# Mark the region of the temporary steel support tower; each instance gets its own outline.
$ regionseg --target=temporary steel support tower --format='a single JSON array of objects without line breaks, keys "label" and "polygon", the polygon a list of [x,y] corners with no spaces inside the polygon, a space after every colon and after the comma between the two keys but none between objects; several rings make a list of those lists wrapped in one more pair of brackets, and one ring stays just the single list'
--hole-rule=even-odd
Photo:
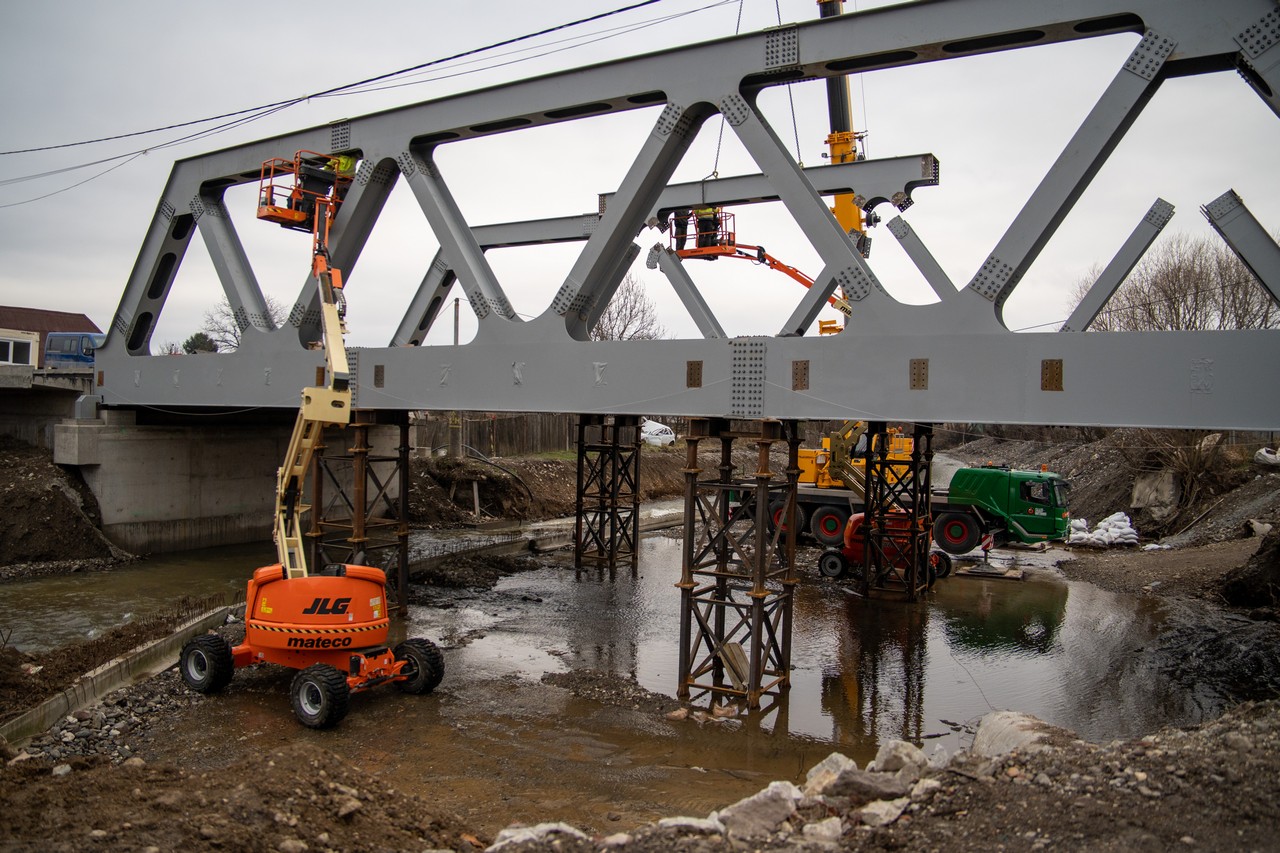
[{"label": "temporary steel support tower", "polygon": [[[686,437],[685,514],[681,583],[681,623],[678,697],[688,698],[694,693],[710,693],[714,704],[726,700],[745,701],[749,708],[759,708],[763,696],[789,690],[792,616],[795,584],[795,524],[787,523],[770,527],[770,507],[784,501],[784,518],[794,521],[800,438],[797,422],[761,421],[758,435],[733,432],[724,419],[693,419]],[[733,444],[739,438],[757,445],[757,469],[750,478],[734,478]],[[698,448],[703,439],[720,440],[720,462],[715,479],[700,480]],[[784,480],[773,479],[770,447],[785,441],[789,458]]]},{"label": "temporary steel support tower", "polygon": [[614,570],[622,563],[628,564],[633,572],[637,569],[639,533],[639,493],[641,452],[639,419],[634,416],[607,417],[595,415],[583,415],[578,418],[575,541],[575,569],[582,570],[588,562],[596,568]]},{"label": "temporary steel support tower", "polygon": [[[318,567],[333,563],[379,566],[387,573],[388,605],[407,609],[408,566],[409,466],[410,441],[407,413],[384,413],[354,412],[353,422],[343,430],[328,429],[322,436],[313,460],[311,525],[307,535],[311,540],[311,565]],[[371,426],[390,423],[398,426],[399,438],[395,456],[374,454],[368,437]],[[328,442],[350,443],[344,452],[332,452]],[[390,486],[397,486],[398,498],[392,498]]]},{"label": "temporary steel support tower", "polygon": [[867,436],[869,449],[865,469],[865,514],[861,533],[864,537],[864,564],[862,568],[862,587],[864,596],[872,591],[904,593],[907,601],[914,602],[930,585],[928,562],[932,538],[932,520],[930,502],[933,425],[915,424],[913,453],[908,461],[890,460],[889,455],[889,433],[883,421],[868,423]]}]

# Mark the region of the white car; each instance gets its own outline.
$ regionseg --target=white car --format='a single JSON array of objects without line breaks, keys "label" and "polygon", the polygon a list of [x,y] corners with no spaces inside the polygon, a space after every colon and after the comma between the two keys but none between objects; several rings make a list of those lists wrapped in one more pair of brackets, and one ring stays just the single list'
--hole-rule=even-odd
[{"label": "white car", "polygon": [[674,445],[677,436],[671,428],[661,423],[646,418],[641,421],[641,440],[648,444],[660,447]]}]

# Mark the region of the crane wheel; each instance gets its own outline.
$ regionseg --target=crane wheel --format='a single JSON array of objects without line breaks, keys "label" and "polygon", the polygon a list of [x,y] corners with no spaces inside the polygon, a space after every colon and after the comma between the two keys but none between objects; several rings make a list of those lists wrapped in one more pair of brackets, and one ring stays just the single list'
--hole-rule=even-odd
[{"label": "crane wheel", "polygon": [[938,516],[934,523],[933,532],[934,541],[946,552],[953,555],[963,555],[974,549],[979,543],[982,533],[976,520],[968,514],[955,512],[944,512]]},{"label": "crane wheel", "polygon": [[394,681],[397,688],[403,692],[414,694],[424,694],[432,692],[440,683],[444,674],[444,663],[442,653],[436,645],[429,640],[418,638],[411,638],[398,645],[394,650],[394,659],[408,661],[401,673],[403,680]]},{"label": "crane wheel", "polygon": [[293,709],[300,722],[311,728],[326,728],[336,724],[345,717],[349,709],[350,691],[345,674],[329,664],[315,664],[299,672],[293,679],[290,690]]},{"label": "crane wheel", "polygon": [[834,579],[844,576],[849,568],[848,560],[839,549],[829,549],[822,552],[818,561],[819,573],[825,577]]},{"label": "crane wheel", "polygon": [[[785,499],[771,502],[769,509],[769,530],[772,531],[780,527],[785,534],[787,529],[784,520],[786,505]],[[795,507],[795,520],[797,531],[803,530],[806,522],[806,516],[804,508],[797,503]]]},{"label": "crane wheel", "polygon": [[810,532],[820,544],[830,547],[838,547],[843,544],[845,527],[849,517],[848,511],[841,507],[830,505],[823,505],[814,510],[810,519]]},{"label": "crane wheel", "polygon": [[233,653],[228,642],[219,635],[205,634],[193,638],[184,645],[180,653],[179,668],[182,678],[189,688],[200,693],[218,693],[230,683],[234,672]]}]

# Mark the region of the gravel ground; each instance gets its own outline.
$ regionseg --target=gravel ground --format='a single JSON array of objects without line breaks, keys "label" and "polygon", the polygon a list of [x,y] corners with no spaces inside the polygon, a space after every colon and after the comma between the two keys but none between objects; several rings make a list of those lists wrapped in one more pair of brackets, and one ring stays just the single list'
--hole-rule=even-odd
[{"label": "gravel ground", "polygon": [[[804,774],[769,788],[749,803],[686,819],[626,827],[610,836],[580,837],[566,828],[530,830],[526,842],[487,837],[435,803],[396,790],[377,771],[377,760],[348,762],[312,743],[297,743],[258,754],[241,754],[231,742],[222,769],[199,772],[187,764],[137,758],[142,746],[154,751],[165,721],[199,703],[171,669],[70,716],[19,752],[5,746],[0,775],[0,850],[119,850],[218,849],[251,850],[475,850],[497,842],[502,850],[825,850],[829,849],[1034,850],[1280,849],[1280,810],[1275,799],[1275,779],[1280,777],[1280,704],[1274,701],[1246,702],[1198,729],[1165,729],[1131,741],[1089,745],[1059,731],[1044,751],[1019,750],[994,757],[964,754],[919,769],[925,785],[898,772],[852,775],[834,787],[814,787],[795,798],[787,785],[807,786]],[[1241,517],[1275,518],[1278,490],[1271,472],[1258,472],[1235,497],[1222,497],[1193,525],[1188,547],[1165,551],[1076,552],[1063,573],[1113,589],[1164,597],[1176,606],[1220,617],[1221,632],[1172,638],[1171,659],[1182,655],[1194,680],[1230,658],[1212,638],[1240,630],[1234,645],[1264,655],[1258,666],[1268,666],[1280,641],[1262,633],[1274,625],[1216,607],[1212,584],[1221,573],[1248,558],[1258,542],[1240,539]],[[546,681],[592,703],[664,720],[692,712],[625,679],[583,672],[548,676]],[[1066,450],[1047,463],[1077,483],[1075,496],[1100,518],[1126,493],[1106,445]],[[1026,463],[1007,454],[1003,461],[1038,466],[1031,447],[1020,447]],[[234,642],[239,625],[223,628]]]}]

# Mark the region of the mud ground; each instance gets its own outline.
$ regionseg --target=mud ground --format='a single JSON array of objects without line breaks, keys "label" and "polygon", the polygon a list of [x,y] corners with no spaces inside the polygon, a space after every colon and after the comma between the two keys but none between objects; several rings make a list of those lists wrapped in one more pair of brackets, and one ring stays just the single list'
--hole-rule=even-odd
[{"label": "mud ground", "polygon": [[[555,797],[598,800],[585,842],[557,836],[510,849],[600,850],[609,835],[625,850],[744,850],[743,843],[703,832],[659,828],[651,823],[664,813],[700,816],[764,787],[770,780],[721,774],[695,796],[671,787],[689,768],[631,774],[626,786],[574,790],[548,757],[529,754],[501,721],[519,719],[521,704],[573,701],[576,712],[619,716],[623,725],[664,728],[676,742],[711,720],[669,720],[673,700],[642,691],[636,684],[588,672],[549,676],[541,697],[498,684],[493,695],[496,755],[473,755],[478,777],[463,767],[436,767],[437,781],[406,792],[387,772],[399,733],[394,726],[365,734],[362,748],[333,752],[322,738],[259,731],[241,741],[211,744],[200,739],[201,718],[218,707],[186,692],[173,670],[110,697],[84,719],[70,718],[48,735],[50,749],[22,755],[8,748],[0,772],[0,850],[364,850],[481,849],[507,821],[555,820],[562,811]],[[860,822],[853,802],[810,803],[748,849],[831,849],[805,840],[804,827],[833,816],[842,817],[839,849],[1038,850],[1280,849],[1275,779],[1280,777],[1280,703],[1246,703],[1197,730],[1162,730],[1136,740],[1095,746],[1064,737],[1054,750],[990,760],[960,759],[932,774],[942,785],[932,797],[912,804],[897,822],[875,829]],[[1268,613],[1222,607],[1217,580],[1256,553],[1260,540],[1241,538],[1240,515],[1276,520],[1280,496],[1271,472],[1255,471],[1237,501],[1226,493],[1191,530],[1190,545],[1167,551],[1077,551],[1062,572],[1116,590],[1163,597],[1261,625]],[[1128,499],[1105,447],[1071,450],[1089,470],[1076,473],[1075,511],[1101,517]],[[540,461],[523,469],[543,499],[509,498],[511,514],[560,514],[573,493],[573,463]],[[75,649],[27,660],[6,647],[0,655],[0,684],[9,684],[8,710],[39,692],[32,667],[46,665],[51,682],[77,668]],[[0,488],[22,487],[8,472],[35,469],[29,506],[66,493],[37,462],[0,466]],[[438,492],[420,504],[420,522],[448,524],[448,488],[437,483]],[[679,492],[683,452],[650,455],[662,462]],[[1013,444],[1000,460],[1026,465],[1037,449]],[[245,685],[279,701],[281,678],[266,674],[265,683]],[[31,547],[23,575],[45,570],[40,547]],[[1069,476],[1074,468],[1061,453],[1047,464]],[[601,754],[600,778],[618,778]],[[805,767],[797,767],[790,781],[803,785]],[[111,560],[101,552],[83,560]],[[20,540],[38,545],[28,531]]]}]

